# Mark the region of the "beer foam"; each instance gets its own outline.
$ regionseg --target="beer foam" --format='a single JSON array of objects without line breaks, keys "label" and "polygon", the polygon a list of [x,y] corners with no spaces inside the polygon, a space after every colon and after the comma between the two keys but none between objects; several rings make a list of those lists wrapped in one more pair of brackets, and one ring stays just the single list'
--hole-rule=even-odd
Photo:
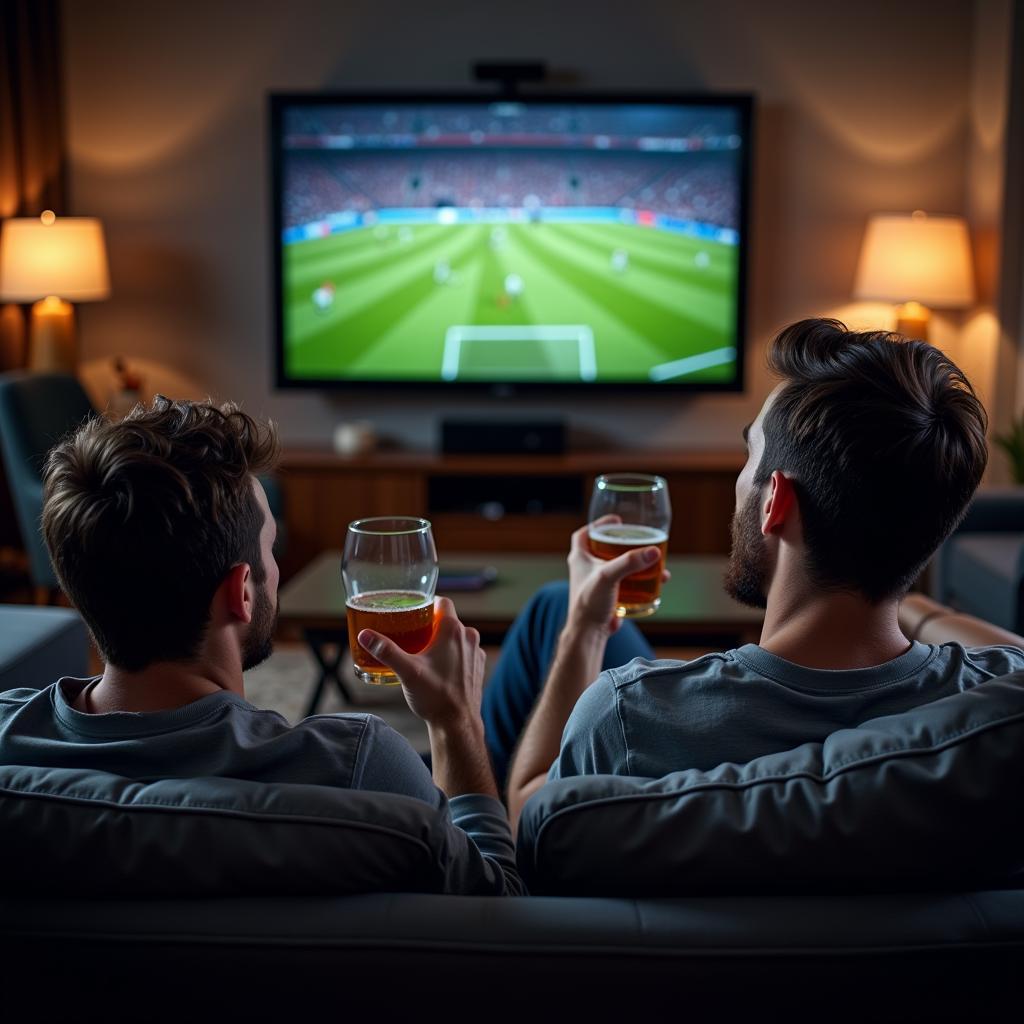
[{"label": "beer foam", "polygon": [[668,531],[655,527],[638,524],[613,523],[599,526],[591,526],[589,530],[589,537],[594,541],[602,543],[632,547],[665,543],[668,539]]},{"label": "beer foam", "polygon": [[380,613],[405,612],[433,606],[433,600],[421,592],[389,590],[364,592],[346,600],[346,606],[358,610]]}]

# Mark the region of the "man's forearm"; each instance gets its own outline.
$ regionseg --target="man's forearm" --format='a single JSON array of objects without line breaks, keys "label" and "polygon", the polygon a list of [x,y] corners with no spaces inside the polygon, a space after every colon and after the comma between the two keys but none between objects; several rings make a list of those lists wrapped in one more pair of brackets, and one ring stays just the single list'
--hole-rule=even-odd
[{"label": "man's forearm", "polygon": [[442,726],[428,724],[434,782],[449,798],[470,793],[484,794],[498,798],[497,788],[486,747],[482,722],[478,719],[471,722]]},{"label": "man's forearm", "polygon": [[589,685],[599,675],[607,641],[607,632],[592,626],[577,626],[570,621],[562,631],[549,674],[536,705],[527,723],[510,767],[508,781],[508,803],[511,820],[516,822],[523,803],[542,782],[558,755],[565,725],[578,699]]}]

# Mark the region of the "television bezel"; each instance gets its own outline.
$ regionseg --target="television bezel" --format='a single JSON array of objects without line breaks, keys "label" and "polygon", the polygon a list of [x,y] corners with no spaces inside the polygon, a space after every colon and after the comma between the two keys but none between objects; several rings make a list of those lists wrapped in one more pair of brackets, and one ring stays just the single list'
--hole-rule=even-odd
[{"label": "television bezel", "polygon": [[[752,162],[754,96],[746,93],[587,92],[524,92],[513,95],[479,91],[410,92],[404,91],[272,92],[268,94],[270,169],[271,281],[274,387],[279,390],[349,391],[370,387],[382,392],[419,393],[443,391],[448,394],[489,395],[496,397],[607,394],[665,394],[738,393],[745,388],[751,166]],[[577,104],[582,105],[617,104],[728,107],[737,110],[744,144],[740,154],[738,228],[740,235],[736,297],[736,373],[733,380],[724,382],[674,381],[661,382],[641,381],[462,381],[426,380],[407,381],[354,378],[288,378],[285,373],[283,286],[282,198],[283,116],[290,106],[359,105],[489,103],[510,101],[539,105]]]}]

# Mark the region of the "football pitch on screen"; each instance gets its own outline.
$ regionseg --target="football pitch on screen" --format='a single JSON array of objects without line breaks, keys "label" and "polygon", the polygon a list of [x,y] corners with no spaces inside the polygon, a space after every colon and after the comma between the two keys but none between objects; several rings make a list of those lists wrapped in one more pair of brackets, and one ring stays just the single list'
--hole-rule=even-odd
[{"label": "football pitch on screen", "polygon": [[516,223],[502,224],[383,224],[290,244],[284,250],[285,369],[289,378],[432,381],[729,381],[735,372],[733,295],[737,276],[737,247],[627,223]]}]

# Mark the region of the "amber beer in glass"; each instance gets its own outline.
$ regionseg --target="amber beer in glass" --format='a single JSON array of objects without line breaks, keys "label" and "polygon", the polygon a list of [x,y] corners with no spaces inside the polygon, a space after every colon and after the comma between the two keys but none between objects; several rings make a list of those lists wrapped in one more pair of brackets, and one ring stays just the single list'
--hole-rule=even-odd
[{"label": "amber beer in glass", "polygon": [[399,683],[397,676],[360,646],[357,639],[360,630],[370,628],[388,637],[408,653],[418,653],[430,643],[434,624],[434,596],[438,573],[436,552],[429,521],[413,517],[379,517],[359,520],[349,524],[342,564],[350,648],[356,677],[365,683],[391,685]]},{"label": "amber beer in glass", "polygon": [[[591,551],[597,557],[609,560],[636,548],[657,546],[662,554],[655,564],[627,577],[620,582],[615,613],[620,617],[636,618],[652,615],[660,605],[660,594],[671,521],[671,511],[666,481],[662,477],[636,474],[608,474],[597,477],[590,506],[588,539]],[[600,523],[595,522],[605,516],[615,516],[619,520]]]}]

